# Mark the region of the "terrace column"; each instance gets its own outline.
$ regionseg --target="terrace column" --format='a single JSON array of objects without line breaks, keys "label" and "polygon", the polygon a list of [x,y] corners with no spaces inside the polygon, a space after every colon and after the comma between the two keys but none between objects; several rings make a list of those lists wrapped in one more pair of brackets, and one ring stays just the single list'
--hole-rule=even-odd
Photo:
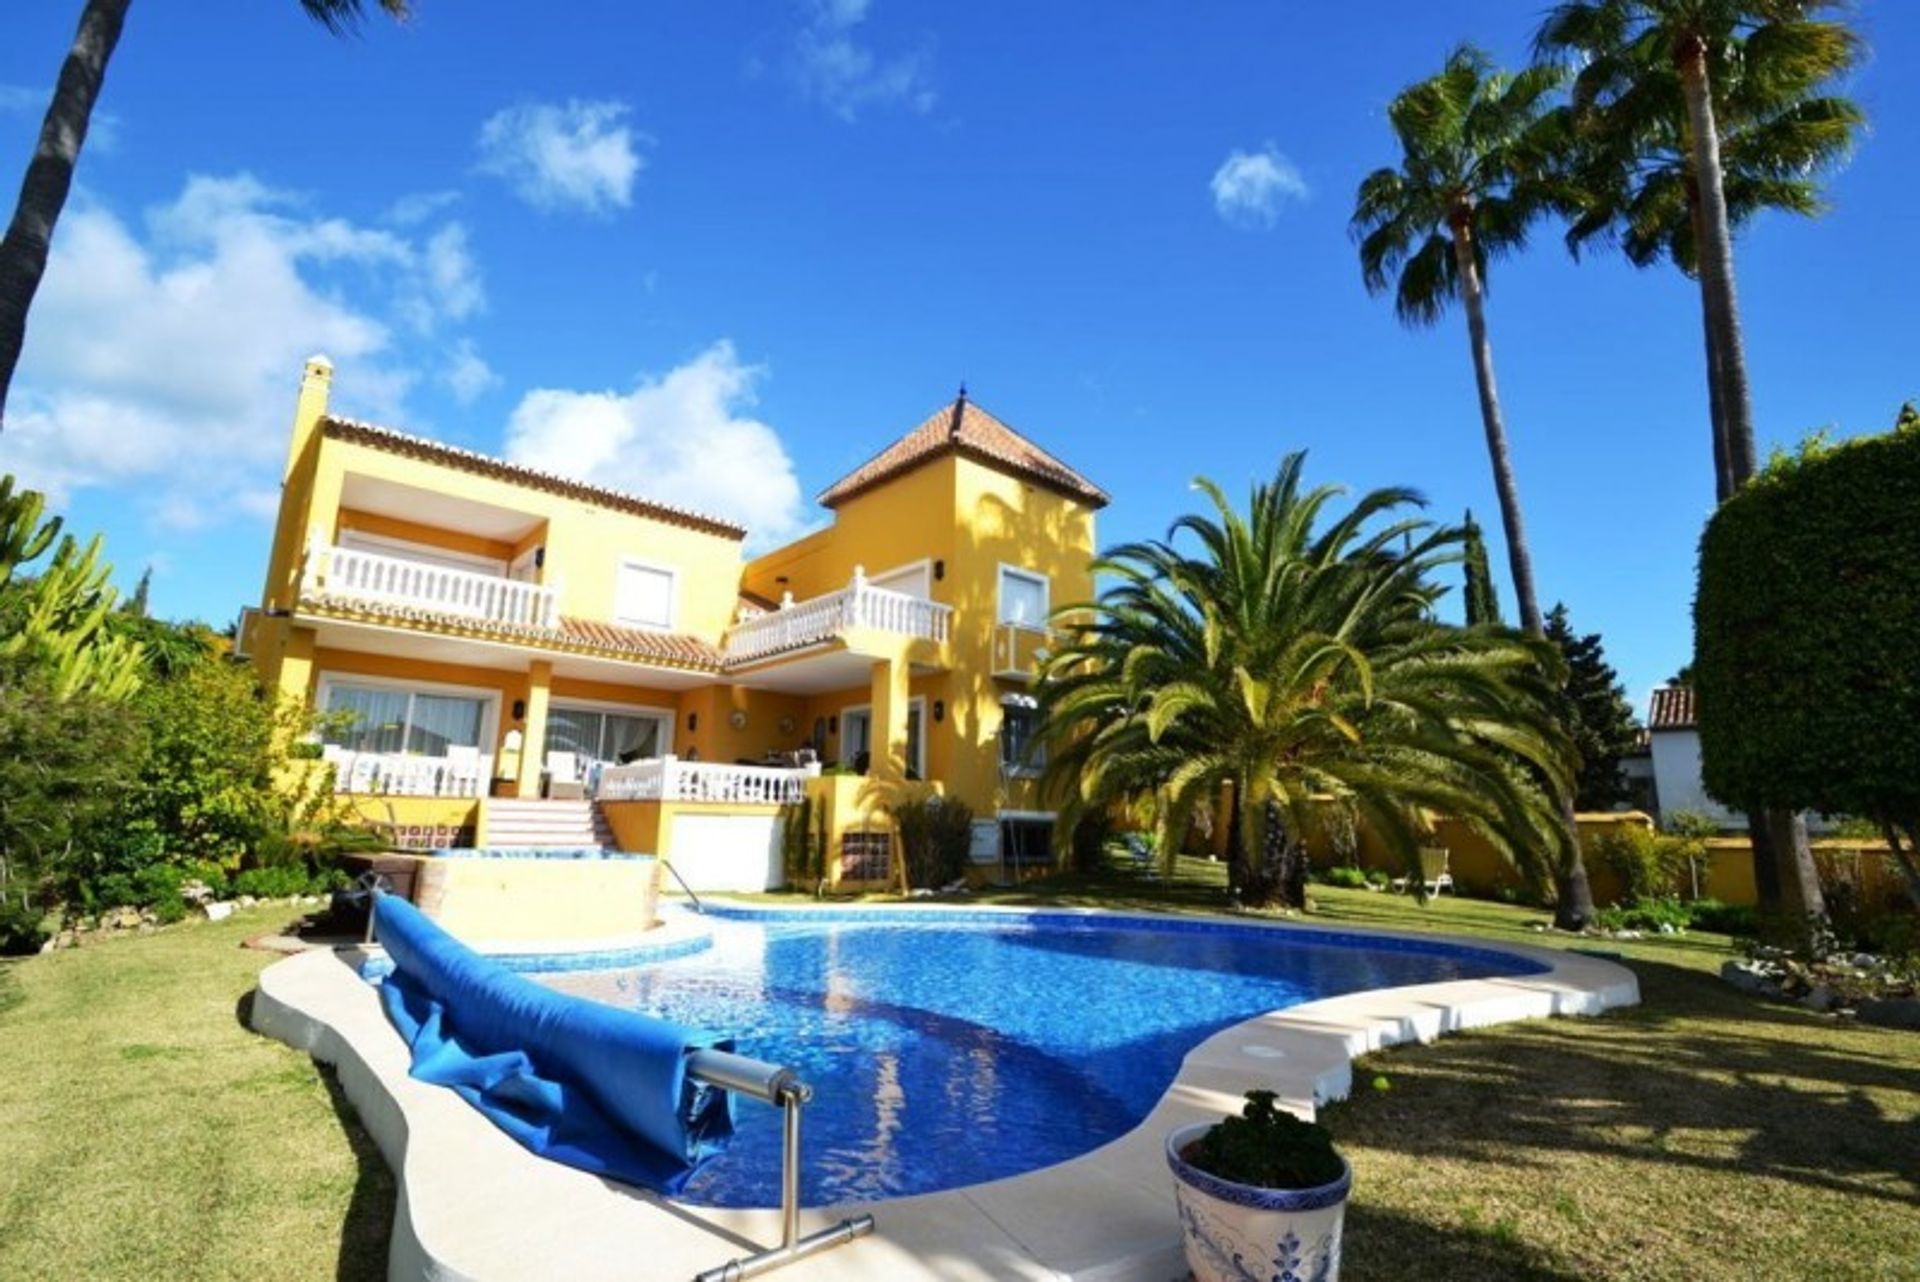
[{"label": "terrace column", "polygon": [[549,661],[539,660],[532,663],[528,673],[525,698],[525,713],[521,726],[523,736],[519,771],[518,794],[521,798],[539,798],[544,759],[552,666]]},{"label": "terrace column", "polygon": [[871,739],[869,776],[879,780],[898,783],[906,778],[909,713],[909,686],[910,666],[904,653],[874,663],[871,678]]}]

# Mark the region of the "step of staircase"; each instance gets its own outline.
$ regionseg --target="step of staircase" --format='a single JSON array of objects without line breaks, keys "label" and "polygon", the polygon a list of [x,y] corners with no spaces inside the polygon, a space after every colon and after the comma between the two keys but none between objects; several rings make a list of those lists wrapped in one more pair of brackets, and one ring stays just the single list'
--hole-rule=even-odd
[{"label": "step of staircase", "polygon": [[568,849],[616,847],[617,842],[597,804],[583,800],[493,799],[486,803],[486,844],[495,847]]}]

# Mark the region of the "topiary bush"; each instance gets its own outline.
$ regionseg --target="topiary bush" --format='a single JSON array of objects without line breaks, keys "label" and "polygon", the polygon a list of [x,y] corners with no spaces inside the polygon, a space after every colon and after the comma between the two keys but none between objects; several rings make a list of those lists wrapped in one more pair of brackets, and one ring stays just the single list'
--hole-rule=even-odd
[{"label": "topiary bush", "polygon": [[1348,866],[1337,865],[1317,872],[1316,879],[1326,885],[1350,889],[1364,889],[1368,884],[1367,874],[1361,869]]},{"label": "topiary bush", "polygon": [[1911,851],[1920,839],[1920,646],[1920,416],[1908,405],[1893,432],[1834,445],[1817,439],[1792,456],[1782,456],[1715,512],[1702,539],[1696,615],[1695,675],[1704,782],[1714,796],[1739,810],[1800,809],[1871,817],[1893,843],[1916,903],[1920,903],[1920,874]]}]

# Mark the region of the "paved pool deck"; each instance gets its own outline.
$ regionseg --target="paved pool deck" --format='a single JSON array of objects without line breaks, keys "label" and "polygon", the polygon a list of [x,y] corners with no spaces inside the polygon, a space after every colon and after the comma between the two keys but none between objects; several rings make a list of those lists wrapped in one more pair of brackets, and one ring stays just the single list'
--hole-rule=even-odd
[{"label": "paved pool deck", "polygon": [[[1237,1112],[1247,1089],[1269,1088],[1304,1116],[1350,1091],[1352,1057],[1393,1044],[1432,1040],[1446,1032],[1540,1017],[1590,1015],[1640,1000],[1634,974],[1594,955],[1480,940],[1285,922],[1285,930],[1408,939],[1507,953],[1548,967],[1532,975],[1450,981],[1327,998],[1260,1016],[1214,1034],[1187,1054],[1172,1086],[1141,1126],[1077,1158],[1027,1174],[952,1191],[801,1213],[803,1233],[863,1211],[877,1219],[875,1234],[778,1271],[793,1280],[1043,1279],[1082,1282],[1166,1282],[1186,1276],[1162,1138],[1175,1127]],[[409,1053],[358,970],[366,951],[304,952],[264,970],[252,1008],[253,1027],[336,1067],[342,1088],[396,1174],[398,1194],[388,1273],[395,1280],[684,1279],[779,1239],[777,1212],[688,1207],[531,1155],[451,1091],[411,1079]],[[698,918],[678,913],[646,942],[681,949],[703,929]],[[967,907],[967,916],[1030,910]],[[925,905],[928,918],[950,910]]]}]

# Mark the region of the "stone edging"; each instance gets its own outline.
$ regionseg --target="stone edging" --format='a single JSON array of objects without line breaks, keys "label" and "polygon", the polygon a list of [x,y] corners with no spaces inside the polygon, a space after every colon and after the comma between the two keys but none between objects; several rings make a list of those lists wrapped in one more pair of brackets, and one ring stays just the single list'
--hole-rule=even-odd
[{"label": "stone edging", "polygon": [[[860,1206],[877,1217],[876,1235],[781,1271],[790,1279],[1063,1279],[1160,1282],[1183,1271],[1178,1221],[1161,1145],[1172,1128],[1236,1111],[1245,1090],[1265,1087],[1301,1113],[1349,1092],[1353,1057],[1394,1043],[1431,1040],[1444,1032],[1551,1015],[1590,1015],[1639,1001],[1633,973],[1598,957],[1520,945],[1498,945],[1497,950],[1550,968],[1528,976],[1442,982],[1321,999],[1254,1018],[1216,1034],[1189,1051],[1174,1082],[1141,1126],[1087,1154],[1050,1167],[990,1183]],[[411,1079],[408,1052],[385,1018],[374,990],[358,976],[359,950],[291,956],[262,972],[251,1010],[254,1028],[336,1067],[342,1088],[395,1172],[399,1188],[387,1276],[394,1279],[686,1278],[778,1238],[776,1212],[684,1207],[531,1155],[453,1093]],[[1286,923],[1286,930],[1440,942],[1482,951],[1484,941]],[[802,1212],[802,1232],[841,1218],[840,1208]]]}]

